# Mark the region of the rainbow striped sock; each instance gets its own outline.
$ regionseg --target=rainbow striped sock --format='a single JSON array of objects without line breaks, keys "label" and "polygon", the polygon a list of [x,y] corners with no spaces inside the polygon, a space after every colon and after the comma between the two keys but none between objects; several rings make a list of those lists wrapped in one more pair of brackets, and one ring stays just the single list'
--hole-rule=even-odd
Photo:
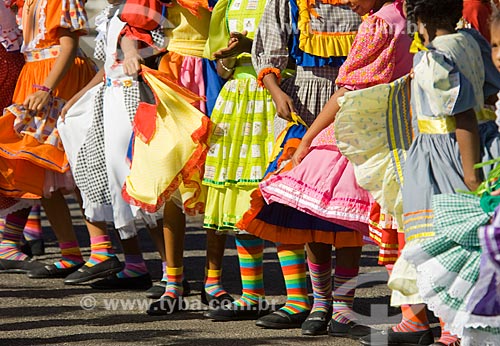
[{"label": "rainbow striped sock", "polygon": [[103,235],[101,236],[91,237],[91,256],[85,264],[88,267],[92,267],[109,259],[114,256],[115,256],[113,251],[112,246],[109,235]]},{"label": "rainbow striped sock", "polygon": [[120,272],[115,275],[119,278],[129,278],[138,277],[147,274],[148,270],[141,254],[137,255],[125,255],[125,265],[124,269]]},{"label": "rainbow striped sock", "polygon": [[242,295],[239,299],[234,301],[233,304],[240,307],[253,305],[257,304],[264,299],[263,274],[263,259],[264,241],[261,239],[239,239],[237,236],[236,243],[240,267],[240,272],[242,283]]},{"label": "rainbow striped sock", "polygon": [[308,259],[309,272],[311,280],[313,291],[314,302],[313,307],[311,312],[318,312],[318,311],[326,313],[328,312],[332,305],[332,266],[331,261],[321,264],[316,264],[312,262]]},{"label": "rainbow striped sock", "polygon": [[460,340],[457,336],[450,333],[450,331],[446,330],[443,322],[440,318],[441,332],[441,334],[439,340],[437,341],[447,346],[460,346]]},{"label": "rainbow striped sock", "polygon": [[287,294],[287,300],[284,306],[279,309],[291,315],[310,310],[310,304],[308,296],[306,278],[305,256],[304,245],[276,244],[279,258],[285,282]]},{"label": "rainbow striped sock", "polygon": [[346,324],[356,319],[353,314],[352,311],[353,302],[357,283],[357,276],[359,271],[359,267],[353,269],[336,266],[335,269],[333,303],[333,310],[332,319],[337,322]]},{"label": "rainbow striped sock", "polygon": [[21,252],[20,248],[21,244],[21,240],[23,235],[23,231],[26,221],[26,219],[10,214],[5,218],[5,223],[3,231],[3,238],[0,244],[0,258],[8,260],[25,260],[28,256]]},{"label": "rainbow striped sock", "polygon": [[204,288],[206,293],[212,296],[217,297],[227,293],[222,286],[221,282],[221,278],[222,270],[215,270],[205,268],[205,281]]},{"label": "rainbow striped sock", "polygon": [[64,242],[59,244],[61,251],[62,258],[58,261],[53,264],[60,269],[64,269],[76,266],[84,262],[79,246],[76,240],[69,242]]},{"label": "rainbow striped sock", "polygon": [[167,278],[167,282],[165,290],[163,297],[167,296],[174,299],[177,299],[183,295],[183,287],[182,283],[183,279],[183,267],[170,267],[166,267]]},{"label": "rainbow striped sock", "polygon": [[42,233],[41,220],[40,213],[41,209],[40,205],[34,205],[31,210],[27,221],[23,231],[24,237],[27,241],[42,239]]},{"label": "rainbow striped sock", "polygon": [[421,331],[429,329],[429,323],[427,317],[426,309],[424,304],[417,304],[413,305],[401,305],[402,315],[402,321],[397,325],[391,328],[394,332],[414,332]]}]

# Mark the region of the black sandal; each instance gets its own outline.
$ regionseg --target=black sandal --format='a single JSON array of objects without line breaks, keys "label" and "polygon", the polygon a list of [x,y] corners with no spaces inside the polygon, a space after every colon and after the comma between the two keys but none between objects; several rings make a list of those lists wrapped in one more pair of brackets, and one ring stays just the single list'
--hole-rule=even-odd
[{"label": "black sandal", "polygon": [[271,329],[285,329],[300,328],[301,326],[308,316],[310,312],[309,310],[294,314],[290,314],[282,310],[278,310],[266,316],[260,318],[256,321],[256,325],[260,327]]},{"label": "black sandal", "polygon": [[30,270],[27,274],[28,277],[33,279],[42,278],[65,278],[70,274],[76,271],[81,267],[82,267],[84,263],[81,263],[74,266],[67,268],[58,268],[55,264],[45,265],[45,266]]},{"label": "black sandal", "polygon": [[327,311],[316,311],[311,313],[304,322],[301,327],[302,331],[302,335],[312,336],[319,335],[326,335],[327,333],[328,324],[331,318],[332,312],[332,307]]}]

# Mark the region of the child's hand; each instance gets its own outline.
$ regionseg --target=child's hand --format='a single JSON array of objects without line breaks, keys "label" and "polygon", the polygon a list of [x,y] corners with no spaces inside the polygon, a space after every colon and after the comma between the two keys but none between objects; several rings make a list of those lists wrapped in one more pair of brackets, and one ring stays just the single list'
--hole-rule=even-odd
[{"label": "child's hand", "polygon": [[275,103],[276,107],[276,113],[279,117],[288,121],[291,121],[292,119],[291,113],[295,111],[293,103],[293,100],[285,93],[280,90],[280,92],[272,99]]},{"label": "child's hand", "polygon": [[124,59],[122,63],[125,74],[132,76],[137,75],[138,73],[141,69],[141,65],[144,61],[143,59],[137,51],[134,51],[127,54],[125,54]]},{"label": "child's hand", "polygon": [[82,95],[81,93],[78,93],[72,97],[65,105],[61,111],[60,118],[63,123],[65,121],[65,117],[69,109],[80,99]]},{"label": "child's hand", "polygon": [[244,31],[241,33],[235,32],[231,32],[229,41],[227,47],[220,50],[214,53],[214,58],[220,59],[237,56],[243,53],[250,53],[251,51],[253,41],[250,38],[246,37],[248,31]]},{"label": "child's hand", "polygon": [[43,109],[43,108],[48,102],[50,98],[50,93],[46,91],[40,90],[39,90],[35,92],[26,97],[26,98],[23,104],[26,109],[31,111],[36,110],[34,111],[39,111]]},{"label": "child's hand", "polygon": [[310,151],[310,146],[303,140],[302,140],[294,154],[292,158],[292,162],[294,167],[300,164]]}]

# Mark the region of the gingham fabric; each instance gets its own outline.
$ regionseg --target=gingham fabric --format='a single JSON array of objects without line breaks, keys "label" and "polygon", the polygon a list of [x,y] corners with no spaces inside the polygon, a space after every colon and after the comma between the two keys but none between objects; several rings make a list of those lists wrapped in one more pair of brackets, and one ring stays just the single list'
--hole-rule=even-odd
[{"label": "gingham fabric", "polygon": [[[106,87],[104,84],[101,89],[96,93],[94,108],[94,117],[92,125],[88,132],[86,140],[78,154],[76,166],[74,173],[75,180],[78,187],[85,195],[88,201],[98,204],[111,204],[111,197],[109,189],[109,184],[107,176],[105,150],[104,144],[103,99]],[[123,89],[125,103],[130,121],[133,121],[138,105],[140,95],[138,86],[134,85]]]},{"label": "gingham fabric", "polygon": [[93,123],[81,148],[78,154],[75,170],[73,172],[76,184],[88,200],[100,204],[111,204],[111,196],[108,188],[109,184],[106,169],[106,162],[104,146],[103,97],[106,87],[104,84],[95,96]]},{"label": "gingham fabric", "polygon": [[458,194],[442,194],[433,196],[434,224],[435,236],[418,240],[408,244],[403,251],[403,256],[410,262],[415,264],[418,273],[417,282],[421,296],[431,310],[445,322],[446,328],[454,334],[463,335],[469,314],[467,310],[467,302],[479,278],[481,257],[481,250],[477,230],[480,226],[488,223],[492,214],[484,212],[480,204],[480,198],[474,195]]},{"label": "gingham fabric", "polygon": [[472,247],[476,248],[480,246],[477,234],[477,229],[488,222],[493,213],[487,213],[482,210],[480,203],[480,198],[473,195],[459,194],[441,194],[433,196],[432,201],[432,207],[434,211],[434,226],[437,233],[443,235],[461,245],[467,247]]},{"label": "gingham fabric", "polygon": [[287,49],[289,39],[292,33],[291,16],[289,4],[289,0],[270,0],[267,5],[254,38],[252,49],[252,62],[258,75],[262,69],[275,67],[282,71],[287,67],[289,54]]}]

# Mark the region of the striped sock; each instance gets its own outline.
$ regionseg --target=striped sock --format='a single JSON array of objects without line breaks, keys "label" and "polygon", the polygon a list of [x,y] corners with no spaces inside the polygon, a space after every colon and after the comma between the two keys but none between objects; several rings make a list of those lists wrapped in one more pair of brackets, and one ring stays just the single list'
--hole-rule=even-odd
[{"label": "striped sock", "polygon": [[346,324],[356,319],[352,313],[353,302],[357,283],[357,276],[359,271],[359,267],[353,269],[336,266],[335,268],[334,281],[333,308],[332,319],[340,323]]},{"label": "striped sock", "polygon": [[441,335],[438,341],[439,342],[447,346],[460,346],[460,340],[456,335],[452,335],[448,330],[446,330],[443,322],[440,318],[441,331]]},{"label": "striped sock", "polygon": [[425,306],[424,304],[417,304],[413,305],[401,305],[402,315],[402,321],[396,326],[392,327],[393,331],[398,332],[415,332],[429,329],[429,323],[427,317]]},{"label": "striped sock", "polygon": [[27,241],[42,239],[42,232],[40,212],[41,208],[40,205],[34,205],[31,210],[28,219],[24,228],[24,236]]},{"label": "striped sock", "polygon": [[10,214],[5,218],[5,224],[3,232],[3,238],[0,244],[0,258],[10,260],[25,260],[28,256],[21,252],[20,248],[21,244],[21,240],[23,235],[23,230],[27,219],[17,217],[17,216]]},{"label": "striped sock", "polygon": [[319,311],[327,313],[332,305],[332,266],[331,261],[321,264],[316,264],[312,262],[308,259],[308,264],[309,270],[313,291],[314,302],[313,307],[311,312],[315,312]]},{"label": "striped sock", "polygon": [[148,270],[141,254],[137,255],[125,255],[125,265],[124,269],[120,272],[115,275],[119,278],[129,278],[138,277],[147,274]]},{"label": "striped sock", "polygon": [[109,259],[114,256],[115,256],[113,251],[112,246],[109,235],[104,235],[102,236],[91,237],[91,256],[85,264],[88,267],[92,267]]},{"label": "striped sock", "polygon": [[54,263],[57,268],[62,269],[73,267],[84,262],[79,246],[76,240],[69,242],[64,242],[59,244],[61,251],[62,259]]},{"label": "striped sock", "polygon": [[227,293],[222,286],[221,280],[221,276],[222,270],[205,269],[205,281],[204,288],[206,293],[212,296],[217,297]]},{"label": "striped sock", "polygon": [[242,283],[242,295],[239,299],[234,301],[233,304],[240,307],[253,305],[257,304],[264,299],[263,274],[263,259],[264,241],[261,239],[239,239],[237,236],[236,243],[240,267],[240,272]]},{"label": "striped sock", "polygon": [[291,315],[310,310],[310,304],[308,296],[306,278],[305,256],[304,245],[277,244],[277,250],[285,282],[287,294],[287,300],[284,306],[279,309]]},{"label": "striped sock", "polygon": [[167,282],[165,292],[163,295],[163,298],[167,296],[171,298],[176,299],[183,295],[183,287],[182,283],[183,279],[183,267],[166,267],[167,278]]}]

